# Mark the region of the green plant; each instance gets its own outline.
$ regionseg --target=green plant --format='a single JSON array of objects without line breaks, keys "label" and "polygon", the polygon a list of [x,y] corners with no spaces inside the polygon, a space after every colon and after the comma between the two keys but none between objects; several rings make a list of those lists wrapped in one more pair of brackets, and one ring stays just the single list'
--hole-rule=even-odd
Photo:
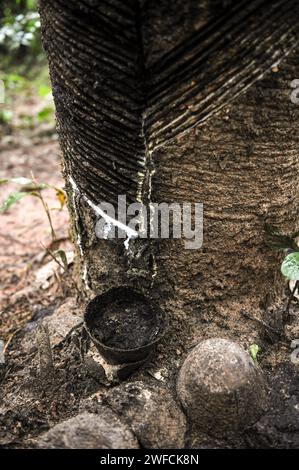
[{"label": "green plant", "polygon": [[[0,207],[0,213],[4,213],[10,209],[13,205],[25,197],[30,196],[37,197],[41,202],[49,222],[52,240],[48,247],[41,244],[46,253],[51,257],[64,272],[68,271],[68,265],[69,267],[67,256],[64,250],[58,248],[60,244],[61,239],[58,239],[55,232],[51,216],[51,211],[42,193],[46,189],[51,189],[55,191],[57,200],[59,201],[60,206],[58,210],[62,210],[67,202],[66,194],[64,190],[56,186],[51,185],[47,183],[38,183],[32,175],[32,178],[20,177],[5,179],[0,179],[0,185],[11,183],[21,186],[22,190],[11,193],[6,199]],[[79,290],[76,282],[72,275],[70,277],[73,285],[76,290],[79,297],[81,296],[81,292]],[[60,282],[60,276],[57,272],[58,279]]]},{"label": "green plant", "polygon": [[50,86],[43,83],[43,84],[40,85],[38,89],[38,93],[41,98],[45,98],[52,94],[52,91]]},{"label": "green plant", "polygon": [[281,270],[283,275],[290,280],[297,281],[299,281],[299,251],[295,252],[293,252],[287,255],[283,261],[282,265],[281,266]]},{"label": "green plant", "polygon": [[285,256],[281,265],[281,271],[284,276],[290,281],[295,281],[295,285],[290,294],[285,312],[287,318],[289,314],[289,310],[291,302],[295,295],[299,290],[299,247],[297,243],[297,239],[299,236],[299,231],[294,232],[288,235],[282,234],[278,228],[272,225],[266,224],[265,228],[267,237],[266,238],[268,246],[269,246],[276,251],[280,251],[284,252]]},{"label": "green plant", "polygon": [[17,177],[19,178],[4,179],[0,180],[0,184],[13,183],[21,186],[22,190],[11,193],[5,200],[0,208],[0,213],[4,213],[8,211],[13,205],[25,197],[30,196],[37,197],[41,202],[48,219],[51,231],[52,241],[53,243],[57,239],[55,231],[53,226],[50,209],[47,203],[42,194],[42,191],[47,188],[55,190],[57,198],[60,204],[60,210],[62,210],[65,204],[66,200],[66,196],[64,191],[60,188],[51,185],[47,183],[39,183],[33,178]]},{"label": "green plant", "polygon": [[[49,79],[48,75],[39,75],[34,79],[14,73],[0,73],[0,79],[5,83],[6,97],[6,103],[4,109],[0,106],[0,124],[12,125],[13,115],[16,118],[14,124],[19,127],[32,129],[41,124],[46,123],[53,123],[54,127],[54,116],[55,112],[52,94],[49,84]],[[18,114],[14,106],[14,102],[21,95],[28,97],[31,96],[35,96],[38,94],[40,98],[41,108],[35,115],[27,114],[23,112]]]},{"label": "green plant", "polygon": [[13,115],[12,111],[8,109],[0,109],[0,123],[3,124],[10,125],[12,121]]},{"label": "green plant", "polygon": [[38,1],[36,0],[2,0],[2,8],[4,12],[5,16],[14,15],[12,14],[17,14],[23,11],[33,10],[33,11],[37,9],[37,5]]},{"label": "green plant", "polygon": [[42,109],[42,110],[38,112],[37,118],[39,123],[52,121],[51,120],[53,119],[54,110],[53,106],[47,106]]},{"label": "green plant", "polygon": [[27,10],[35,10],[37,7],[37,0],[15,0],[15,2],[17,5],[21,5],[23,4],[21,3],[26,4],[24,5]]},{"label": "green plant", "polygon": [[9,70],[14,72],[16,65],[23,65],[26,69],[26,74],[36,64],[40,64],[44,62],[44,55],[41,44],[40,37],[40,19],[37,10],[37,1],[33,0],[1,0],[0,5],[0,66],[2,70]]},{"label": "green plant", "polygon": [[252,344],[249,348],[249,352],[254,362],[257,364],[258,362],[257,356],[260,351],[260,347],[256,344]]},{"label": "green plant", "polygon": [[23,88],[26,81],[23,77],[15,73],[7,73],[3,78],[6,90],[18,90]]},{"label": "green plant", "polygon": [[40,21],[39,16],[37,12],[27,12],[27,13],[5,18],[2,25],[0,29],[0,44],[6,48],[11,51],[18,49],[22,46],[36,48],[38,40],[37,35],[40,29]]}]

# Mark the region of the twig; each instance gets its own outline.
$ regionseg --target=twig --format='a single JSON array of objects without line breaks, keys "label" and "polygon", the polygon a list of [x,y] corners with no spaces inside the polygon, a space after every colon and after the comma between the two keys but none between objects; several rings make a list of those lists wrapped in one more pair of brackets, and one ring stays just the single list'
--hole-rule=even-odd
[{"label": "twig", "polygon": [[52,220],[48,204],[47,204],[42,195],[41,189],[38,189],[38,184],[34,176],[33,172],[31,172],[31,177],[33,182],[36,186],[37,188],[35,191],[36,195],[40,200],[43,206],[49,222],[51,232],[52,242],[56,241],[57,238],[56,235],[52,221]]},{"label": "twig", "polygon": [[51,235],[53,243],[57,239],[56,234],[54,229],[50,212],[48,205],[45,201],[42,195],[40,190],[39,189],[38,194],[43,206],[47,216],[49,223],[51,231]]},{"label": "twig", "polygon": [[[66,270],[65,266],[62,264],[60,262],[56,257],[52,251],[50,250],[40,242],[41,245],[45,250],[52,258],[63,270],[64,273]],[[81,292],[78,287],[72,275],[70,275],[70,278],[77,293],[80,298],[81,296]]]},{"label": "twig", "polygon": [[51,250],[47,247],[41,242],[40,243],[42,247],[53,260],[63,269],[64,272],[65,270],[65,266],[61,263],[60,262]]},{"label": "twig", "polygon": [[13,332],[9,337],[4,346],[3,351],[2,350],[3,355],[6,353],[9,346],[12,340],[16,334],[17,333],[22,329],[20,328],[19,328]]}]

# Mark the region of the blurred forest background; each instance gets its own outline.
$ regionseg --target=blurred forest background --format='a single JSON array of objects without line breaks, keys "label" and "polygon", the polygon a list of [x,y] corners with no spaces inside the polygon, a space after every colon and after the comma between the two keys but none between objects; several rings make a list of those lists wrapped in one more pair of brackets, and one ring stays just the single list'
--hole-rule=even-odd
[{"label": "blurred forest background", "polygon": [[[44,122],[51,122],[53,118],[53,105],[45,55],[42,49],[40,35],[40,21],[37,9],[37,0],[3,0],[0,6],[0,16],[1,20],[0,31],[0,77],[4,82],[6,94],[5,107],[1,108],[0,119],[1,123],[9,127],[15,125],[29,128]],[[37,109],[29,109],[27,114],[23,110],[20,115],[17,110],[12,104],[22,95],[28,98],[38,96],[41,100]]]},{"label": "blurred forest background", "polygon": [[[64,184],[60,170],[59,156],[60,152],[55,127],[55,114],[46,58],[41,43],[41,31],[39,15],[37,9],[37,0],[0,0],[0,80],[4,82],[5,94],[4,103],[0,103],[0,294],[0,341],[9,342],[17,330],[31,320],[49,314],[66,294],[67,283],[57,282],[61,277],[61,273],[57,272],[57,264],[53,259],[53,254],[58,252],[72,260],[72,246],[69,240],[68,214],[62,201]],[[43,200],[32,193],[25,184],[30,178],[41,187]],[[49,209],[47,214],[45,210],[45,203]],[[49,213],[52,219],[49,225]]]}]

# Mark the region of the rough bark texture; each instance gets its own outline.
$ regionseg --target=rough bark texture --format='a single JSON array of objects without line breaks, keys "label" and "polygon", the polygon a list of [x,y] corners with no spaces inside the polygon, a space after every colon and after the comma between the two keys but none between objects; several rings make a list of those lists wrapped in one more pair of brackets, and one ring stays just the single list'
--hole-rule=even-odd
[{"label": "rough bark texture", "polygon": [[[48,54],[67,184],[84,288],[90,293],[102,291],[112,285],[129,284],[143,288],[160,299],[173,314],[180,335],[183,318],[189,325],[213,319],[215,326],[229,327],[239,336],[242,332],[239,312],[264,309],[280,298],[283,281],[279,273],[278,259],[265,244],[264,225],[266,221],[278,224],[286,231],[295,229],[298,222],[298,144],[297,124],[299,109],[290,100],[290,83],[297,74],[299,11],[298,1],[240,1],[236,2],[178,0],[144,1],[40,0],[45,48]],[[184,250],[183,240],[167,240],[161,241],[131,240],[128,253],[122,240],[98,240],[94,233],[95,215],[87,201],[97,204],[102,201],[116,203],[118,194],[126,194],[128,203],[140,200],[149,206],[151,202],[204,202],[204,242],[201,250]],[[244,333],[249,335],[255,325],[245,326]]]}]

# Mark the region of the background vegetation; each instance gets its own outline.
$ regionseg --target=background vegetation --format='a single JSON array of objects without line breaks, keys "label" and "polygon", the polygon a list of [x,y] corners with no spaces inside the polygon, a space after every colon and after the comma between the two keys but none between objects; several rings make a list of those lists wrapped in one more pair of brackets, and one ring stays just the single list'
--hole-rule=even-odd
[{"label": "background vegetation", "polygon": [[14,110],[13,102],[17,99],[23,98],[38,97],[44,101],[43,106],[36,111],[36,115],[32,117],[32,113],[23,113],[22,119],[18,121],[18,125],[22,127],[33,127],[45,121],[52,121],[54,109],[52,99],[47,66],[45,56],[41,45],[40,30],[40,21],[37,9],[37,0],[3,0],[0,6],[0,79],[4,81],[6,94],[5,104],[0,106],[0,124],[8,126],[13,126]]}]

